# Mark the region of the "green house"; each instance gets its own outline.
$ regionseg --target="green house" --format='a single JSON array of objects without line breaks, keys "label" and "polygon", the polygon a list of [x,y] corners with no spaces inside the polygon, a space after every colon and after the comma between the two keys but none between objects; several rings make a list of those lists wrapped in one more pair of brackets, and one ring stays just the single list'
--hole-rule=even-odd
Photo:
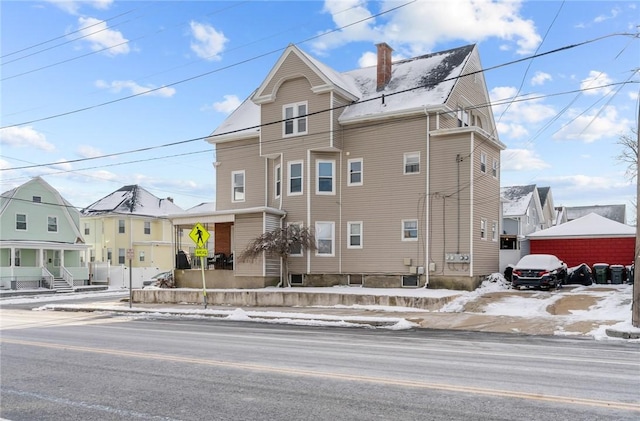
[{"label": "green house", "polygon": [[89,271],[86,258],[89,247],[84,241],[79,229],[80,213],[51,186],[40,177],[35,177],[24,184],[0,195],[0,289],[24,289],[47,288],[62,291],[71,291],[74,287],[89,284]]}]

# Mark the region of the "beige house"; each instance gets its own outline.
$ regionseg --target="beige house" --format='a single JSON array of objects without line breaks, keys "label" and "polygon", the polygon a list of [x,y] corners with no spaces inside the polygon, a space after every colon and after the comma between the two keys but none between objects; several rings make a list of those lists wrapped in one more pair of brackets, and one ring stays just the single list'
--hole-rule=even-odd
[{"label": "beige house", "polygon": [[[216,212],[210,217],[215,226],[215,244],[228,253],[239,254],[253,238],[270,229],[288,224],[297,224],[314,229],[318,247],[316,251],[299,250],[289,258],[290,284],[305,286],[360,285],[371,287],[433,287],[474,288],[485,276],[498,271],[500,204],[500,153],[505,147],[498,138],[477,47],[472,45],[391,63],[391,47],[378,43],[378,65],[340,74],[291,44],[252,95],[207,138],[216,149]],[[266,256],[255,262],[234,262],[233,272],[238,285],[272,285],[278,282],[282,270],[278,259]]]},{"label": "beige house", "polygon": [[81,210],[80,226],[86,243],[91,246],[90,253],[90,261],[94,264],[100,262],[116,266],[129,265],[130,260],[132,268],[149,268],[149,275],[153,275],[159,271],[167,271],[174,268],[176,251],[174,246],[177,242],[173,228],[167,215],[182,212],[181,208],[174,204],[171,198],[160,199],[138,185],[128,185],[119,189]]}]

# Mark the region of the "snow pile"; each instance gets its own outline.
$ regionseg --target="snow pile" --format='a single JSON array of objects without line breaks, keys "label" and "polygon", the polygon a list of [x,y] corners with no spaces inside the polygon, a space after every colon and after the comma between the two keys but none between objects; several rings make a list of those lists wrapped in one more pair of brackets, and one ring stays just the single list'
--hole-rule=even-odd
[{"label": "snow pile", "polygon": [[438,312],[453,313],[463,312],[466,304],[475,300],[479,297],[488,293],[505,291],[509,289],[510,285],[501,273],[494,273],[487,278],[478,288],[473,291],[467,292],[461,295],[457,298],[446,304]]}]

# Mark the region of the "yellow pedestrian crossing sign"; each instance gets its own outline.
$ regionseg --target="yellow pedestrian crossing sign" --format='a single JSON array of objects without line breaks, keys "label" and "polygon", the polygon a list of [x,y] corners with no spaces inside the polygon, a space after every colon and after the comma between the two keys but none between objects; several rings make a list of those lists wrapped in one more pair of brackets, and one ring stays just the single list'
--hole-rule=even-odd
[{"label": "yellow pedestrian crossing sign", "polygon": [[189,236],[199,248],[204,248],[210,236],[209,232],[199,223],[197,222],[189,234]]}]

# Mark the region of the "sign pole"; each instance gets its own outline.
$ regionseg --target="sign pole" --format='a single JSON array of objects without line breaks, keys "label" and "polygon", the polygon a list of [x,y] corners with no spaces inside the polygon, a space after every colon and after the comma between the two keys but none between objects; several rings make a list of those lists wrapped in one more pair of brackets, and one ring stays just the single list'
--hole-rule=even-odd
[{"label": "sign pole", "polygon": [[207,294],[206,290],[205,273],[204,265],[205,263],[205,257],[201,257],[201,271],[202,275],[203,291],[203,295],[204,309],[207,309]]},{"label": "sign pole", "polygon": [[132,308],[132,299],[133,295],[132,290],[132,259],[129,259],[129,308]]},{"label": "sign pole", "polygon": [[196,245],[195,253],[196,257],[200,257],[200,261],[202,277],[203,291],[203,297],[204,307],[206,310],[207,306],[206,282],[205,275],[205,259],[208,255],[208,250],[206,249],[206,245],[210,236],[210,234],[201,223],[196,223],[189,235]]}]

